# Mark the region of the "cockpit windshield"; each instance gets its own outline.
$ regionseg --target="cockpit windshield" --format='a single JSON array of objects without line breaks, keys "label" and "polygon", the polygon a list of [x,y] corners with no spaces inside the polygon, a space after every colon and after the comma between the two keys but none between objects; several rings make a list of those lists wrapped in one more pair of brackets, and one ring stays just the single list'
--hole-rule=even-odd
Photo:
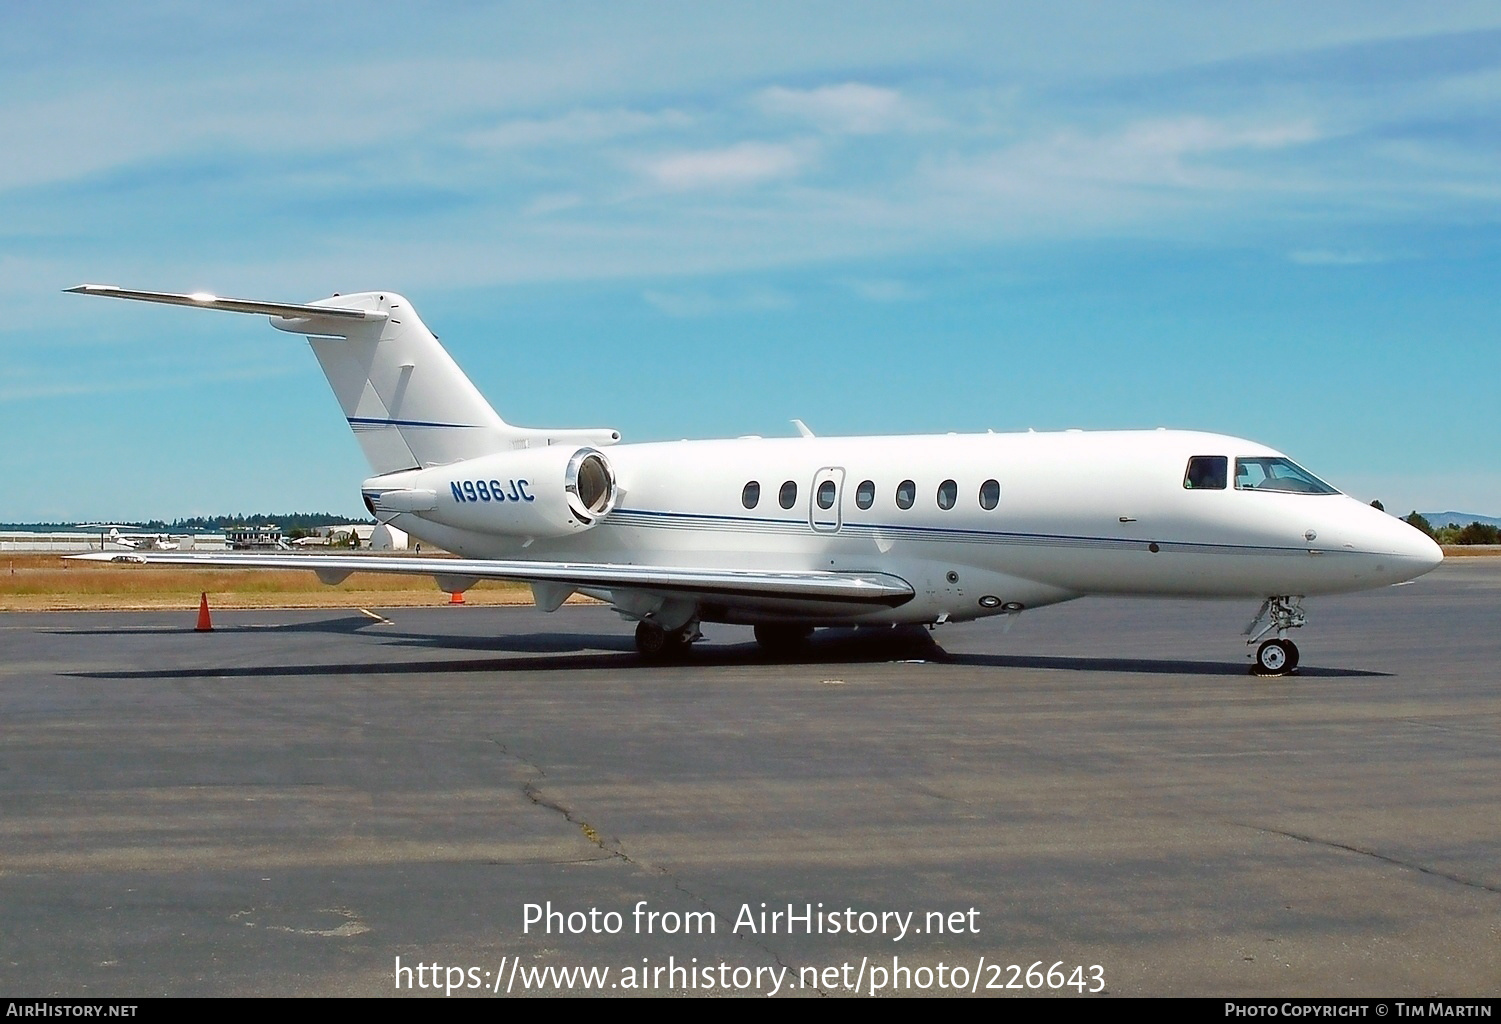
[{"label": "cockpit windshield", "polygon": [[1237,490],[1273,491],[1285,493],[1338,494],[1337,490],[1287,459],[1278,457],[1236,458],[1235,486]]}]

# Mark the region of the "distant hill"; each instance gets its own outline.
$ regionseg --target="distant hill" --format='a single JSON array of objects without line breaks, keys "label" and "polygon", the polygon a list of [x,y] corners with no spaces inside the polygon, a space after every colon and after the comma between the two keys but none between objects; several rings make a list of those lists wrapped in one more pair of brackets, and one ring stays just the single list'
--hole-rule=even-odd
[{"label": "distant hill", "polygon": [[1429,523],[1432,528],[1436,530],[1451,526],[1463,527],[1475,522],[1490,526],[1501,527],[1501,518],[1450,511],[1443,512],[1424,512],[1420,513]]}]

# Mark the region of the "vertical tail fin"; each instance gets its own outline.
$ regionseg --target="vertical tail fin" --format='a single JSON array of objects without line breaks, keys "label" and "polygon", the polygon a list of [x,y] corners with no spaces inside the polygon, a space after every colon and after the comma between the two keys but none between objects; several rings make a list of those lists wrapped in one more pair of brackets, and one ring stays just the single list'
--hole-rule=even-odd
[{"label": "vertical tail fin", "polygon": [[447,464],[508,448],[526,433],[504,423],[401,295],[373,292],[340,296],[322,301],[386,314],[381,320],[349,322],[315,317],[272,317],[273,327],[305,334],[375,474]]},{"label": "vertical tail fin", "polygon": [[268,315],[274,328],[306,336],[371,466],[377,475],[452,463],[500,451],[560,443],[608,445],[619,441],[619,432],[610,429],[546,430],[515,427],[501,419],[400,294],[369,292],[335,296],[305,304],[225,298],[203,293],[185,294],[141,291],[103,285],[81,285],[67,291],[144,301]]},{"label": "vertical tail fin", "polygon": [[402,296],[386,291],[337,296],[311,305],[333,303],[385,315],[367,321],[329,320],[319,317],[272,317],[273,327],[306,335],[375,474],[444,465],[509,449],[560,443],[612,444],[620,439],[614,430],[537,430],[509,425],[497,414]]}]

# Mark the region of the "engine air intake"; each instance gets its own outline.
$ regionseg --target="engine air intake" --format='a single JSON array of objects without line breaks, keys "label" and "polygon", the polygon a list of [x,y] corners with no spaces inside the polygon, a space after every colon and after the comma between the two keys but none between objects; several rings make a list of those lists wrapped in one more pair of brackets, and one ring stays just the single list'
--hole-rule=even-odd
[{"label": "engine air intake", "polygon": [[569,462],[565,476],[565,488],[570,508],[579,519],[588,523],[603,517],[613,509],[616,497],[616,486],[613,471],[601,453],[592,449],[584,448],[577,451]]}]

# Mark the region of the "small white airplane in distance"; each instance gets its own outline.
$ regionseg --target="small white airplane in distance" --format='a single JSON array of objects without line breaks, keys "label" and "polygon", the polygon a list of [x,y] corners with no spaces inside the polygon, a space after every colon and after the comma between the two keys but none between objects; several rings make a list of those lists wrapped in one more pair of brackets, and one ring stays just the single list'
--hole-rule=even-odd
[{"label": "small white airplane in distance", "polygon": [[793,648],[818,626],[937,624],[1008,614],[1093,595],[1255,599],[1262,606],[1246,632],[1256,674],[1279,675],[1296,669],[1300,653],[1285,633],[1306,623],[1302,598],[1409,582],[1441,563],[1441,549],[1416,529],[1331,487],[1277,451],[1237,437],[1175,430],[870,437],[788,437],[621,444],[616,429],[533,429],[509,425],[494,411],[400,294],[369,291],[296,304],[80,285],[70,292],[270,316],[273,328],[306,336],[375,474],[362,484],[365,505],[380,520],[461,557],[455,559],[279,554],[234,555],[150,553],[135,558],[170,564],[312,569],[328,584],[361,570],[430,575],[444,591],[460,592],[483,578],[527,582],[542,610],[553,611],[575,592],[605,600],[636,626],[636,647],[650,660],[684,652],[704,622],[750,624],[765,648]]},{"label": "small white airplane in distance", "polygon": [[112,530],[109,539],[116,544],[138,551],[177,551],[180,546],[179,542],[166,534],[147,534],[132,536],[120,535],[117,530]]},{"label": "small white airplane in distance", "polygon": [[140,530],[140,527],[129,524],[78,524],[81,529],[100,530],[102,551],[106,540],[127,549],[143,551],[155,550],[162,551],[175,551],[179,549],[180,543],[169,534],[148,534],[144,533],[120,534],[121,530]]}]

